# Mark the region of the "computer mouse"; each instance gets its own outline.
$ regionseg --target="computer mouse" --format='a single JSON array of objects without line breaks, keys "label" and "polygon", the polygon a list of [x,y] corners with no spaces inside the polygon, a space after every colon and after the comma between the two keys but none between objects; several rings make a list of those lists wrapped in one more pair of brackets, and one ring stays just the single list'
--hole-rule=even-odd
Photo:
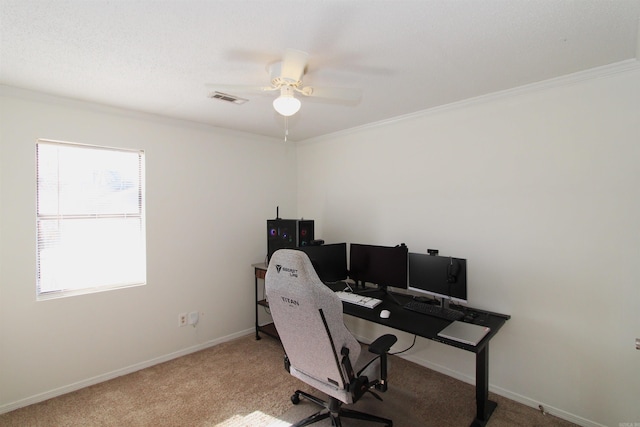
[{"label": "computer mouse", "polygon": [[382,310],[380,313],[380,318],[385,318],[383,319],[389,318],[391,313],[390,312],[389,310]]}]

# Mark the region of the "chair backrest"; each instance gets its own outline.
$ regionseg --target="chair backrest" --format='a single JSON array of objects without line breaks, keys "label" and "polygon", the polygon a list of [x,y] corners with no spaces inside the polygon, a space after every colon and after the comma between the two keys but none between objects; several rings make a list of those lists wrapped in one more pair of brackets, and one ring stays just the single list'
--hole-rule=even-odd
[{"label": "chair backrest", "polygon": [[344,324],[342,301],[318,277],[307,255],[302,251],[282,249],[275,252],[270,260],[265,279],[265,287],[271,313],[277,330],[292,367],[310,377],[339,389],[345,389],[348,378],[341,365],[341,350],[344,346],[349,349],[349,359],[354,366],[361,350],[359,343],[348,330]]}]

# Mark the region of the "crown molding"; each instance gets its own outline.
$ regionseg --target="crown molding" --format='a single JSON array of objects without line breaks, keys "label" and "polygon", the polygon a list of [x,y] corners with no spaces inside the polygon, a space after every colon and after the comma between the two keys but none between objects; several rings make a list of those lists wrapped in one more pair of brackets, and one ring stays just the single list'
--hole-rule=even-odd
[{"label": "crown molding", "polygon": [[295,144],[307,144],[325,141],[366,130],[372,129],[412,119],[425,117],[445,112],[464,108],[514,96],[577,84],[584,81],[608,77],[613,75],[640,70],[640,59],[630,59],[619,62],[574,73],[567,75],[483,95],[407,114],[324,135],[297,142]]},{"label": "crown molding", "polygon": [[212,130],[221,135],[256,141],[266,141],[282,145],[282,139],[270,136],[262,135],[244,131],[231,129],[215,126],[210,124],[141,111],[89,101],[67,97],[60,95],[14,86],[0,84],[0,97],[5,97],[58,106],[78,109],[103,114],[165,125],[208,131]]}]

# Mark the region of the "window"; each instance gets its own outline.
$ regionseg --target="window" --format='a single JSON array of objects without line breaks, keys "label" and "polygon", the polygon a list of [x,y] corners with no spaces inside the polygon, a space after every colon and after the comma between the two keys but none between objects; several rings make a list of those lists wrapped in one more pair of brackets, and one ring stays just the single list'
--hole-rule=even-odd
[{"label": "window", "polygon": [[86,293],[127,286],[144,284],[146,280],[146,257],[144,199],[144,152],[140,150],[128,150],[43,140],[38,140],[36,146],[37,176],[37,291],[38,299]]}]

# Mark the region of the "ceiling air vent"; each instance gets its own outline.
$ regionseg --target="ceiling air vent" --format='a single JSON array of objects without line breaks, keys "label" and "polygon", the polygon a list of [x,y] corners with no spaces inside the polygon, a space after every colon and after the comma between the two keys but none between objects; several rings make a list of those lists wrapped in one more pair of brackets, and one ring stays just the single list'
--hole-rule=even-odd
[{"label": "ceiling air vent", "polygon": [[208,96],[213,99],[218,99],[224,101],[229,102],[240,105],[245,103],[249,100],[247,99],[241,98],[236,96],[220,92],[215,91]]}]

